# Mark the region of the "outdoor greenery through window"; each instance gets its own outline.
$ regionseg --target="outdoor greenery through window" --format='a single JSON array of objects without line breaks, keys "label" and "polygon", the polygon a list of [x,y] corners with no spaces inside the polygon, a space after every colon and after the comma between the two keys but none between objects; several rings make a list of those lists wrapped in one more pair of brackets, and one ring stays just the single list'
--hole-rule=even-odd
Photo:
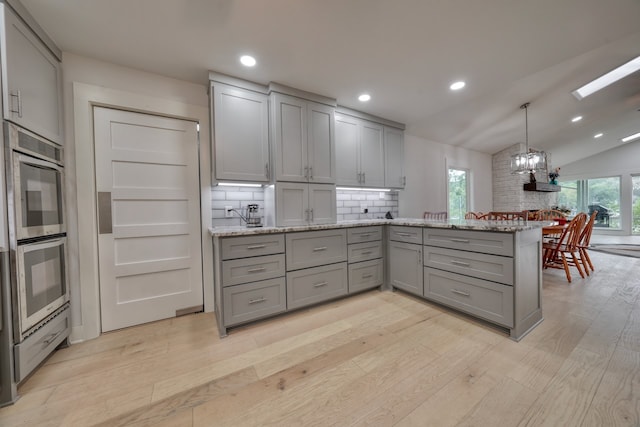
[{"label": "outdoor greenery through window", "polygon": [[450,219],[464,219],[465,215],[468,210],[469,202],[469,174],[467,169],[448,168],[448,188],[449,216]]},{"label": "outdoor greenery through window", "polygon": [[[620,216],[620,177],[606,177],[604,178],[595,178],[583,180],[561,181],[559,183],[562,187],[558,200],[558,207],[569,209],[572,216],[579,212],[584,212],[590,215],[595,210],[599,211],[596,217],[595,227],[604,227],[614,229],[621,229]],[[639,189],[635,191],[636,185],[634,182],[634,193],[640,195],[640,182],[638,185]],[[637,219],[640,221],[640,211]]]}]

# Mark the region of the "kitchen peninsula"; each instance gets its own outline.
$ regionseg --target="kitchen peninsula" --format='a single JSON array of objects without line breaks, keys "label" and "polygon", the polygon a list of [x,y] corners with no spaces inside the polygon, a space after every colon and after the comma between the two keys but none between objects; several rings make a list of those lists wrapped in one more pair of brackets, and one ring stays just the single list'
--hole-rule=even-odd
[{"label": "kitchen peninsula", "polygon": [[435,221],[412,219],[344,221],[332,224],[280,227],[247,228],[243,227],[216,227],[210,229],[214,247],[214,286],[217,318],[220,336],[226,336],[228,328],[369,289],[392,290],[398,289],[487,321],[506,330],[514,340],[519,340],[542,320],[541,291],[542,282],[541,261],[541,223],[530,222],[459,220]]}]

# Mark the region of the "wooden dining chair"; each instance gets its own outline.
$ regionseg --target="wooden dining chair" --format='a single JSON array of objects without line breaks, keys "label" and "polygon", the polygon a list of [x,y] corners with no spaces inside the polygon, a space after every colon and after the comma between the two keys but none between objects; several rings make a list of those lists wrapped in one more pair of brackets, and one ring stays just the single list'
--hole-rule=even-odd
[{"label": "wooden dining chair", "polygon": [[465,219],[479,219],[484,216],[482,213],[483,212],[474,212],[470,211],[465,214]]},{"label": "wooden dining chair", "polygon": [[587,275],[589,275],[590,271],[595,271],[594,267],[587,250],[588,250],[590,245],[590,241],[595,221],[598,211],[596,210],[592,212],[592,213],[588,221],[581,232],[579,241],[578,246],[578,252],[579,258],[584,268]]},{"label": "wooden dining chair", "polygon": [[562,212],[557,210],[551,209],[542,209],[535,212],[535,220],[538,221],[554,220],[559,218],[566,219],[566,215]]},{"label": "wooden dining chair", "polygon": [[571,283],[571,279],[570,266],[575,266],[582,278],[586,277],[578,254],[579,250],[578,245],[580,240],[580,236],[586,223],[587,217],[586,213],[580,213],[568,224],[559,238],[543,244],[544,258],[543,268],[560,268],[564,269],[568,282]]},{"label": "wooden dining chair", "polygon": [[497,211],[492,211],[487,214],[487,219],[491,220],[508,221],[526,221],[528,216],[528,212],[526,211],[505,212]]},{"label": "wooden dining chair", "polygon": [[447,220],[448,216],[448,215],[446,211],[434,212],[425,211],[423,215],[423,218],[429,220]]}]

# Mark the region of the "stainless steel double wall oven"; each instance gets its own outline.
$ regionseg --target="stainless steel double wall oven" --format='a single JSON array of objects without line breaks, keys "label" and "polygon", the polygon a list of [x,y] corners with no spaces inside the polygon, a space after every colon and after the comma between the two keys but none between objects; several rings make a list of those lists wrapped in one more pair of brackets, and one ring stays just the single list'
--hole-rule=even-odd
[{"label": "stainless steel double wall oven", "polygon": [[69,293],[66,270],[66,230],[64,210],[64,172],[62,147],[8,122],[4,122],[7,175],[7,206],[9,225],[9,237],[11,261],[11,280],[15,351],[16,379],[20,381],[69,335],[68,319]]}]

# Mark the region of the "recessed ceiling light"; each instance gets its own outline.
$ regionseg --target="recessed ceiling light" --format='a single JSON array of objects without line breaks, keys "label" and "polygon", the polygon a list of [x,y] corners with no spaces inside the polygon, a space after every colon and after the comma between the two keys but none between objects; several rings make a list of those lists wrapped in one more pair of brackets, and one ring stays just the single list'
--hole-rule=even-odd
[{"label": "recessed ceiling light", "polygon": [[362,102],[366,102],[370,100],[371,98],[372,97],[368,94],[361,94],[358,98],[358,100]]},{"label": "recessed ceiling light", "polygon": [[572,117],[571,121],[574,122],[574,123],[579,121],[582,120],[583,117],[581,116],[577,116],[573,118]]},{"label": "recessed ceiling light", "polygon": [[456,91],[461,89],[465,87],[466,83],[463,81],[458,81],[451,84],[450,87],[451,90]]},{"label": "recessed ceiling light", "polygon": [[598,133],[594,135],[594,139],[595,137],[596,139],[602,137],[603,135],[603,133]]},{"label": "recessed ceiling light", "polygon": [[243,65],[248,67],[252,67],[256,65],[256,59],[253,57],[248,55],[244,55],[240,57],[240,61]]},{"label": "recessed ceiling light", "polygon": [[596,79],[574,91],[572,93],[578,100],[582,99],[627,76],[639,70],[640,70],[640,56],[639,56],[624,64]]},{"label": "recessed ceiling light", "polygon": [[621,141],[626,143],[627,142],[632,141],[632,140],[640,138],[640,132],[637,133],[623,138],[622,139]]}]

